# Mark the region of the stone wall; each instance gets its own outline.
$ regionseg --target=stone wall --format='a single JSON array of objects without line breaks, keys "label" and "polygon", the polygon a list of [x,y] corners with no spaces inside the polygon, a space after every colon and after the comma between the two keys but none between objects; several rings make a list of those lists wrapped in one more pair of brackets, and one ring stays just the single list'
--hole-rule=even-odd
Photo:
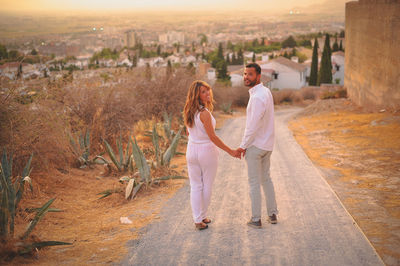
[{"label": "stone wall", "polygon": [[357,2],[350,2],[346,3],[345,28],[346,53],[345,60],[345,75],[344,86],[347,88],[349,97],[356,103],[369,109],[377,109],[381,108],[394,109],[400,109],[400,0],[361,0]]}]

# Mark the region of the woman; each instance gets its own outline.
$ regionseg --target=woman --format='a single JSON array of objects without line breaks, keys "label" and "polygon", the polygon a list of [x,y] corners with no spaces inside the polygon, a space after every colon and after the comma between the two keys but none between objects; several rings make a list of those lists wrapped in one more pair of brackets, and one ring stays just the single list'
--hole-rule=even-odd
[{"label": "woman", "polygon": [[199,230],[207,229],[208,225],[211,221],[207,216],[207,211],[211,198],[211,189],[217,171],[218,159],[218,147],[230,154],[231,156],[238,157],[237,152],[225,145],[215,133],[215,120],[211,113],[213,109],[213,96],[211,87],[205,81],[194,81],[189,88],[184,111],[184,121],[188,131],[189,137],[186,156],[189,177],[191,189],[191,203],[195,228]]}]

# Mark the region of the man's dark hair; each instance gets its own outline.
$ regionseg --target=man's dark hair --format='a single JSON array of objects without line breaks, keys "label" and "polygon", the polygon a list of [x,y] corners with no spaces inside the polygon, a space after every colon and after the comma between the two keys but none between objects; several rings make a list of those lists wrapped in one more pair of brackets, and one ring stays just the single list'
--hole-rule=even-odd
[{"label": "man's dark hair", "polygon": [[256,63],[250,63],[246,65],[246,68],[255,68],[256,72],[259,74],[261,74],[261,67]]}]

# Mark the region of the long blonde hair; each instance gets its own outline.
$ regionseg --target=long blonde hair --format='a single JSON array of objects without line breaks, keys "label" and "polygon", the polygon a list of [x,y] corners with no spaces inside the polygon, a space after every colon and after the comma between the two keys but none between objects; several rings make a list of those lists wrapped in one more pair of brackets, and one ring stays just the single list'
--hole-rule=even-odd
[{"label": "long blonde hair", "polygon": [[[196,80],[191,84],[189,88],[185,105],[183,113],[184,118],[184,122],[187,127],[192,127],[194,124],[194,115],[195,115],[197,111],[201,111],[204,107],[208,109],[211,113],[213,109],[213,96],[211,86],[205,82],[200,80]],[[206,87],[210,92],[210,97],[211,101],[203,106],[200,100],[200,91],[201,87]]]}]

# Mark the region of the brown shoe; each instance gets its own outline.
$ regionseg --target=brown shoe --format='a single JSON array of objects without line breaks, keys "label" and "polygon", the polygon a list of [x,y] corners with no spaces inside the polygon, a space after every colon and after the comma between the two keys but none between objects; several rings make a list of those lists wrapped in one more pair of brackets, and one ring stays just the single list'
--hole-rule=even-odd
[{"label": "brown shoe", "polygon": [[247,225],[254,228],[260,229],[262,227],[261,220],[256,221],[250,220],[248,223],[247,221]]},{"label": "brown shoe", "polygon": [[206,224],[207,224],[211,223],[211,219],[207,218],[206,218],[201,221]]},{"label": "brown shoe", "polygon": [[276,214],[271,214],[273,215],[269,216],[269,222],[272,224],[277,224],[277,218]]},{"label": "brown shoe", "polygon": [[195,223],[195,228],[198,230],[203,230],[208,228],[208,225],[203,222],[199,223]]}]

